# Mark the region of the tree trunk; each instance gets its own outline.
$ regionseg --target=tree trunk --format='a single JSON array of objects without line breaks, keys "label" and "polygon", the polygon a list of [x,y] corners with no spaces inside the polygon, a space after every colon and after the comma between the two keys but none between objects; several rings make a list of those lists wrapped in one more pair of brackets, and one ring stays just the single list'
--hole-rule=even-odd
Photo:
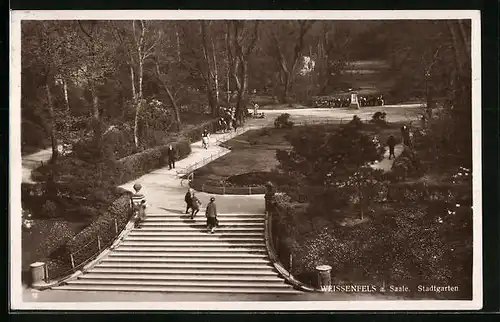
[{"label": "tree trunk", "polygon": [[58,162],[57,161],[58,155],[58,143],[56,133],[56,128],[53,104],[52,96],[50,91],[50,87],[48,81],[45,85],[49,115],[50,119],[50,133],[52,152],[51,162],[54,163]]},{"label": "tree trunk", "polygon": [[284,104],[288,103],[288,95],[290,84],[290,77],[289,73],[285,72],[284,71],[283,86],[283,90],[281,94],[280,101],[280,103]]},{"label": "tree trunk", "polygon": [[65,78],[63,78],[63,87],[64,95],[66,110],[69,114],[70,108],[68,93],[67,82]]},{"label": "tree trunk", "polygon": [[94,140],[96,145],[99,150],[102,137],[101,120],[100,121],[99,109],[98,98],[94,84],[93,83],[90,87],[91,94],[92,98],[92,121],[94,136]]},{"label": "tree trunk", "polygon": [[176,121],[176,130],[180,132],[181,126],[180,112],[175,100],[169,88],[166,83],[161,76],[161,75],[158,62],[156,62],[156,70],[158,79],[159,79],[162,84],[165,91],[166,92],[173,109]]},{"label": "tree trunk", "polygon": [[207,92],[207,96],[212,115],[215,116],[218,114],[218,101],[214,94],[214,72],[211,65],[208,51],[208,47],[206,27],[205,22],[201,20],[200,26],[202,41],[202,47],[206,69],[206,79],[205,77]]},{"label": "tree trunk", "polygon": [[[140,56],[139,63],[139,73],[138,78],[139,76],[138,94],[136,102],[136,111],[134,121],[134,143],[136,148],[140,147],[139,146],[139,133],[138,129],[139,121],[140,114],[143,102],[143,92],[142,88],[143,78],[143,62]],[[139,54],[141,54],[141,52],[139,49]]]},{"label": "tree trunk", "polygon": [[226,33],[226,41],[227,61],[227,78],[226,82],[227,82],[226,88],[227,102],[228,106],[230,103],[230,85],[231,69],[231,57],[229,45],[228,33]]},{"label": "tree trunk", "polygon": [[176,36],[177,52],[177,60],[179,64],[181,61],[181,57],[180,42],[180,38],[178,30],[178,26],[176,24],[175,30]]},{"label": "tree trunk", "polygon": [[212,39],[213,56],[214,64],[214,72],[215,90],[215,95],[217,106],[219,103],[219,80],[217,64],[216,53],[216,49],[215,44]]},{"label": "tree trunk", "polygon": [[138,99],[136,104],[136,108],[134,120],[134,144],[137,149],[139,147],[138,128],[138,122],[140,113],[141,103],[142,105],[142,100]]},{"label": "tree trunk", "polygon": [[136,96],[135,81],[135,77],[134,70],[131,64],[130,69],[131,80],[132,98],[134,103],[136,103]]}]

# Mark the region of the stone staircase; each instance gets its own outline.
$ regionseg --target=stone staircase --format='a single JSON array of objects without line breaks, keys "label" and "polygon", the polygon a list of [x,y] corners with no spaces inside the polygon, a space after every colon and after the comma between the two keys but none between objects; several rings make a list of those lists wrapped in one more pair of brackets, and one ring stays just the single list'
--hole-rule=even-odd
[{"label": "stone staircase", "polygon": [[193,293],[240,293],[301,294],[280,277],[268,258],[264,237],[265,214],[219,214],[220,227],[212,234],[206,233],[205,218],[201,211],[193,221],[186,215],[175,213],[149,214],[144,222],[137,228],[132,229],[120,244],[94,266],[76,279],[54,288],[62,290],[104,291],[184,292]]}]

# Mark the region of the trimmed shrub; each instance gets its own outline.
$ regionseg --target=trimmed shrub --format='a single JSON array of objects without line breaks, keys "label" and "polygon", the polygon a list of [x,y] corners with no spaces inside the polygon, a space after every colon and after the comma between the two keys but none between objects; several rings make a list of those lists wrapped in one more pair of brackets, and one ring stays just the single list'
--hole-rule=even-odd
[{"label": "trimmed shrub", "polygon": [[392,176],[397,180],[404,180],[410,178],[419,178],[425,173],[425,169],[423,165],[416,152],[411,150],[407,147],[405,147],[401,154],[396,158],[391,168],[392,172]]},{"label": "trimmed shrub", "polygon": [[49,200],[48,200],[43,204],[42,208],[42,212],[41,213],[43,217],[52,218],[54,218],[58,216],[57,211],[57,206],[53,201]]},{"label": "trimmed shrub", "polygon": [[95,221],[71,239],[66,245],[66,249],[67,253],[73,253],[75,262],[75,266],[97,255],[99,252],[97,241],[98,236],[100,237],[101,247],[103,248],[110,244],[116,237],[115,226],[115,218],[117,221],[118,233],[125,227],[132,214],[130,206],[130,194],[124,194],[112,203],[107,212],[101,216]]},{"label": "trimmed shrub", "polygon": [[274,124],[275,128],[279,129],[286,128],[292,128],[294,124],[293,121],[290,120],[291,115],[288,113],[283,113],[275,119]]},{"label": "trimmed shrub", "polygon": [[[161,167],[166,164],[165,160],[167,156],[167,152],[169,144],[150,149],[128,156],[117,161],[117,166],[119,174],[118,182],[123,183],[134,179],[144,174]],[[186,157],[192,151],[188,141],[180,141],[171,143],[178,154],[178,160]]]}]

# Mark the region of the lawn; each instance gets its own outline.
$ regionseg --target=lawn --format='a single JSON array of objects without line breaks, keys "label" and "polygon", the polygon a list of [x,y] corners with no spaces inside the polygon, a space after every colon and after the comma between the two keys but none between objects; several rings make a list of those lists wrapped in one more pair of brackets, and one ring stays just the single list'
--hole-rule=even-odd
[{"label": "lawn", "polygon": [[269,172],[276,168],[278,164],[276,157],[276,149],[288,149],[290,146],[285,137],[291,130],[278,129],[262,129],[258,130],[251,130],[224,143],[224,146],[232,150],[231,152],[203,167],[195,171],[195,178],[202,180],[208,183],[215,183],[219,184],[231,177],[247,173],[262,172]]},{"label": "lawn", "polygon": [[[201,180],[207,184],[213,184],[220,185],[224,184],[240,186],[253,185],[260,185],[269,180],[270,172],[274,170],[279,164],[276,158],[276,149],[287,149],[291,147],[286,139],[286,135],[295,129],[282,129],[266,128],[268,129],[251,130],[230,140],[222,145],[232,150],[231,152],[195,171],[195,176],[196,180]],[[390,134],[400,137],[400,128],[403,123],[389,123],[386,128],[373,125],[368,126],[366,130],[369,134],[378,135],[382,144],[385,144]],[[340,126],[337,124],[310,125],[310,127],[315,126],[327,128],[334,130]]]}]

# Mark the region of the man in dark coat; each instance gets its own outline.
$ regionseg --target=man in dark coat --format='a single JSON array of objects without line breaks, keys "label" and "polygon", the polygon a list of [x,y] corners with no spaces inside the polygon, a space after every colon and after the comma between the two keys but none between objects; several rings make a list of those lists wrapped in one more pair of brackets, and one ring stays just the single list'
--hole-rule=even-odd
[{"label": "man in dark coat", "polygon": [[387,144],[389,148],[389,161],[393,156],[395,159],[395,146],[397,142],[396,141],[395,137],[393,135],[389,135],[391,136],[388,138]]},{"label": "man in dark coat", "polygon": [[185,195],[186,208],[186,212],[184,213],[188,214],[190,209],[192,208],[192,196],[193,190],[190,188],[189,188]]},{"label": "man in dark coat", "polygon": [[191,196],[191,209],[192,207],[191,215],[191,219],[194,219],[195,215],[196,216],[200,209],[201,203],[201,201],[195,196],[194,191],[192,191]]},{"label": "man in dark coat", "polygon": [[213,234],[214,232],[215,227],[218,225],[217,214],[216,206],[214,197],[210,197],[210,201],[207,205],[205,214],[207,219],[207,231]]},{"label": "man in dark coat", "polygon": [[172,146],[173,145],[169,145],[168,152],[167,150],[168,158],[169,169],[175,168],[176,151],[175,150]]}]

